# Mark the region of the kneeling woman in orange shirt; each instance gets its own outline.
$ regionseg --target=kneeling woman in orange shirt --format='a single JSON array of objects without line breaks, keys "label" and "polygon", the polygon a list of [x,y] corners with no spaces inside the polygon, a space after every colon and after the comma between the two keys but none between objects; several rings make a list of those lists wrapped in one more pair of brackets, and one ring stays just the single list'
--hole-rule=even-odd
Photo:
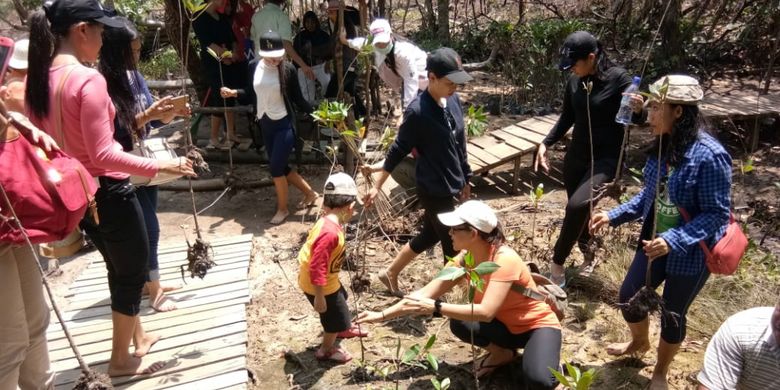
[{"label": "kneeling woman in orange shirt", "polygon": [[523,348],[523,366],[524,382],[528,389],[552,389],[558,384],[548,368],[559,369],[561,338],[561,325],[548,303],[532,299],[513,290],[512,284],[535,291],[536,287],[529,269],[512,248],[503,244],[504,236],[494,211],[484,203],[473,200],[464,203],[452,212],[439,214],[438,218],[444,225],[449,226],[454,249],[469,251],[474,258],[476,266],[485,261],[494,261],[499,267],[494,273],[482,276],[484,283],[483,292],[477,291],[474,297],[474,305],[445,303],[438,299],[461,281],[465,276],[453,281],[436,279],[391,307],[380,312],[362,312],[357,319],[357,323],[377,322],[411,314],[431,314],[450,318],[450,328],[454,335],[465,342],[470,342],[472,330],[474,344],[487,350],[488,354],[479,362],[478,376],[487,375],[498,367],[511,363],[516,356],[516,349]]}]

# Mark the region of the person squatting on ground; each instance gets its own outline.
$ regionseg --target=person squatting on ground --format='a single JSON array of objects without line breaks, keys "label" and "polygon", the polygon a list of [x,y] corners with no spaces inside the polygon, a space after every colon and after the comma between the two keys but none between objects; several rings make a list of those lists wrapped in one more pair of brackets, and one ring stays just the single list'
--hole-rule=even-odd
[{"label": "person squatting on ground", "polygon": [[[373,37],[372,42],[374,49],[374,59],[380,78],[393,89],[400,92],[403,110],[420,94],[428,87],[428,80],[426,68],[427,54],[411,42],[403,39],[393,34],[389,22],[384,19],[377,19],[372,22],[369,30]],[[404,158],[391,173],[392,178],[411,195],[416,193],[415,188],[415,149]],[[359,51],[366,42],[366,38],[346,39],[346,33],[341,36],[342,44],[347,44],[354,49]],[[369,166],[364,172],[369,173],[380,172],[385,162],[380,161]]]},{"label": "person squatting on ground", "polygon": [[[378,322],[406,315],[422,315],[445,316],[449,318],[451,332],[463,342],[470,343],[473,335],[474,344],[486,350],[486,354],[478,364],[478,376],[488,375],[499,367],[510,364],[516,359],[516,349],[523,348],[522,371],[525,389],[554,389],[557,383],[549,368],[558,369],[561,344],[561,325],[548,302],[535,300],[512,290],[513,285],[538,291],[529,269],[512,248],[504,244],[504,235],[494,211],[482,201],[470,200],[457,207],[454,211],[438,214],[439,223],[448,228],[455,251],[466,251],[474,257],[475,267],[486,261],[494,261],[499,267],[495,272],[482,276],[485,290],[475,292],[473,304],[449,304],[439,298],[469,277],[465,275],[454,281],[435,279],[421,289],[410,294],[394,305],[379,312],[367,311],[359,314],[356,323]],[[457,263],[449,266],[464,267],[461,258]]]},{"label": "person squatting on ground", "polygon": [[[114,120],[114,139],[118,141],[127,153],[134,149],[134,138],[141,139],[147,138],[152,127],[158,127],[170,122],[177,116],[189,116],[189,108],[185,107],[177,111],[170,103],[170,96],[154,101],[149,91],[146,81],[137,68],[141,52],[141,37],[135,26],[126,17],[115,17],[124,24],[122,28],[105,28],[103,34],[103,45],[100,52],[99,70],[106,80],[109,92],[117,113]],[[164,312],[176,309],[176,304],[165,299],[164,292],[175,290],[181,286],[161,287],[157,250],[160,236],[160,228],[157,216],[157,206],[158,190],[157,186],[136,186],[136,195],[141,206],[149,242],[149,269],[144,290],[149,294],[149,303],[154,310]]]},{"label": "person squatting on ground", "polygon": [[[40,273],[35,263],[37,259],[29,246],[0,240],[0,299],[3,303],[4,312],[0,319],[0,389],[44,389],[53,385],[54,375],[50,367],[46,334],[50,318],[49,308],[44,297]],[[23,136],[32,144],[48,151],[58,148],[54,140],[42,131],[32,128],[28,132],[13,125],[7,116],[9,110],[18,113],[24,112],[24,80],[17,78],[7,78],[5,84],[0,87],[0,143],[12,142],[18,137]],[[13,194],[8,194],[13,205],[19,205],[21,200],[13,198]],[[0,172],[0,175],[13,175],[13,172]],[[4,200],[2,205],[1,209],[6,209]]]},{"label": "person squatting on ground", "polygon": [[697,377],[699,383],[698,390],[729,390],[734,389],[749,390],[780,389],[780,378],[777,374],[777,369],[780,365],[780,298],[774,307],[758,307],[742,311],[731,316],[724,322],[709,342],[704,357],[704,364]]},{"label": "person squatting on ground", "polygon": [[418,199],[424,211],[423,226],[419,234],[403,246],[389,267],[379,273],[378,278],[390,292],[396,295],[403,295],[398,286],[398,275],[416,256],[441,241],[444,258],[456,256],[448,230],[436,217],[439,213],[454,210],[457,195],[462,201],[471,197],[468,181],[472,174],[467,158],[463,113],[459,97],[455,92],[458,86],[473,79],[463,70],[459,55],[452,49],[444,47],[434,51],[427,57],[428,88],[411,102],[407,108],[397,136],[387,153],[383,169],[375,183],[365,197],[366,207],[370,206],[385,182],[400,161],[414,149],[418,151],[416,172]]},{"label": "person squatting on ground", "polygon": [[[594,254],[589,245],[591,237],[586,226],[590,217],[591,177],[593,189],[597,188],[613,180],[623,139],[623,125],[615,122],[615,117],[621,104],[622,94],[632,81],[625,69],[617,66],[609,59],[600,42],[588,32],[579,31],[569,35],[564,42],[561,52],[560,71],[572,71],[565,86],[562,112],[559,120],[539,146],[534,164],[534,170],[541,166],[545,172],[550,172],[546,154],[547,149],[560,141],[570,128],[574,126],[571,143],[567,149],[563,164],[563,180],[568,199],[561,231],[554,247],[551,279],[561,286],[565,285],[564,264],[576,242],[586,259],[580,269],[586,273],[590,272],[595,264]],[[593,168],[591,164],[591,127],[593,144]],[[592,83],[592,89],[588,94],[585,84]]]},{"label": "person squatting on ground", "polygon": [[[234,64],[234,56],[238,47],[232,28],[230,17],[224,14],[219,10],[224,10],[226,0],[208,0],[208,5],[200,16],[193,21],[192,27],[200,46],[200,57],[202,70],[209,85],[209,93],[205,98],[204,106],[211,107],[233,107],[236,103],[235,99],[220,97],[218,93],[222,87],[235,88],[241,85],[243,74],[240,67]],[[229,148],[237,147],[239,143],[235,130],[235,112],[228,112],[211,115],[210,129],[210,139],[206,149]],[[224,116],[227,135],[223,143],[220,143],[220,127]],[[221,59],[218,60],[208,53],[207,49],[211,49]]]},{"label": "person squatting on ground", "polygon": [[[158,172],[194,176],[191,162],[185,158],[161,161],[139,157],[123,152],[121,145],[113,139],[115,109],[107,92],[106,81],[98,71],[82,64],[96,63],[102,44],[103,25],[119,28],[123,25],[108,15],[96,0],[56,0],[31,13],[30,50],[28,80],[25,93],[26,109],[35,125],[50,132],[65,152],[80,161],[100,185],[95,197],[100,224],[88,217],[81,224],[104,258],[108,274],[113,326],[112,350],[107,373],[112,376],[145,374],[161,369],[162,363],[149,364],[141,359],[160,337],[144,332],[139,319],[141,292],[147,275],[149,244],[142,212],[134,188],[129,182],[129,173],[153,178]],[[136,346],[132,355],[128,349],[131,342]]]},{"label": "person squatting on ground", "polygon": [[323,196],[323,214],[311,229],[304,244],[299,253],[298,260],[300,265],[298,283],[307,298],[319,315],[323,330],[323,342],[315,354],[318,360],[331,360],[342,364],[350,361],[353,357],[343,348],[336,345],[336,338],[365,337],[369,335],[358,327],[351,324],[351,314],[347,305],[347,293],[339,280],[339,274],[344,259],[345,245],[345,234],[342,226],[350,220],[353,214],[357,196],[357,187],[352,177],[344,173],[335,173],[326,180]]},{"label": "person squatting on ground", "polygon": [[[328,53],[330,38],[328,34],[321,28],[319,19],[313,11],[309,11],[304,14],[303,23],[303,28],[295,37],[293,41],[293,48],[301,57],[306,64],[311,67],[312,71],[315,75],[315,79],[308,78],[303,68],[298,67],[298,81],[303,95],[311,105],[315,105],[318,98],[323,96],[332,76],[326,72],[325,66]],[[317,97],[317,91],[316,82],[318,81],[321,89],[321,95]]]},{"label": "person squatting on ground", "polygon": [[[614,227],[643,217],[643,224],[636,253],[620,289],[619,303],[626,304],[645,284],[648,261],[651,262],[650,275],[651,288],[655,289],[664,282],[663,299],[666,309],[677,316],[662,316],[658,354],[650,389],[667,389],[666,377],[669,367],[686,335],[686,316],[688,309],[710,275],[705,262],[705,255],[699,244],[702,240],[710,249],[724,235],[730,214],[731,157],[719,142],[710,134],[697,105],[703,99],[703,92],[697,80],[689,76],[672,75],[662,77],[649,87],[653,96],[648,103],[648,120],[654,139],[647,152],[648,157],[643,172],[644,184],[640,192],[629,201],[608,212],[600,211],[591,219],[591,228],[595,231],[607,224]],[[631,342],[609,345],[608,353],[615,356],[644,352],[650,348],[648,315],[629,311],[625,305],[621,310],[631,332]],[[691,216],[689,222],[681,218],[681,208]],[[664,95],[657,92],[668,82],[668,90]],[[656,200],[656,181],[661,182]]]},{"label": "person squatting on ground", "polygon": [[313,110],[301,93],[295,68],[292,64],[284,60],[285,50],[281,37],[277,33],[270,31],[261,36],[257,53],[260,58],[250,62],[249,69],[253,87],[245,89],[236,89],[222,88],[220,92],[223,97],[233,98],[238,97],[254,102],[256,107],[256,120],[261,130],[277,198],[277,210],[270,222],[274,224],[282,224],[289,214],[288,203],[288,183],[300,190],[304,196],[297,206],[301,209],[313,206],[319,196],[301,176],[288,165],[289,157],[296,143],[296,133],[295,128],[297,121],[293,104],[308,115]]}]

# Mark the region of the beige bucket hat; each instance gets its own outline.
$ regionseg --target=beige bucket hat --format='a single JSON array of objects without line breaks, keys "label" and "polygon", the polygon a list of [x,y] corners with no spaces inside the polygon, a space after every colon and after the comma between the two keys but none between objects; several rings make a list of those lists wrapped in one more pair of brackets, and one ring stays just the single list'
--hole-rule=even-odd
[{"label": "beige bucket hat", "polygon": [[659,79],[649,86],[649,95],[650,99],[658,102],[665,103],[687,105],[697,105],[703,98],[703,91],[699,83],[695,78],[685,75],[667,75]]}]

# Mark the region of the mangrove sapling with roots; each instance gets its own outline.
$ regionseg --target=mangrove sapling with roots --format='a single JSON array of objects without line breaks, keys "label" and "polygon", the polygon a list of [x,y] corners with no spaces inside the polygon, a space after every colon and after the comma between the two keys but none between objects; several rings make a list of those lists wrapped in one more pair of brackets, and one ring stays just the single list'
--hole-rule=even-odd
[{"label": "mangrove sapling with roots", "polygon": [[[187,270],[190,274],[191,278],[199,277],[200,279],[204,278],[209,270],[216,265],[212,255],[213,251],[211,244],[199,237],[198,237],[193,245],[190,245],[189,241],[187,241],[188,248],[187,255]],[[184,280],[184,264],[181,268],[182,279]]]}]

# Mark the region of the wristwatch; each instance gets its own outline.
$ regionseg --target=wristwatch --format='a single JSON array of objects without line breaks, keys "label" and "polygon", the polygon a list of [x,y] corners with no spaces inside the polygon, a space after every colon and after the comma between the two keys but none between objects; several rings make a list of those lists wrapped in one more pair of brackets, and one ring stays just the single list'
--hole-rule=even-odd
[{"label": "wristwatch", "polygon": [[442,317],[441,308],[442,303],[441,299],[436,299],[434,302],[434,310],[432,314],[433,317],[440,318]]}]

